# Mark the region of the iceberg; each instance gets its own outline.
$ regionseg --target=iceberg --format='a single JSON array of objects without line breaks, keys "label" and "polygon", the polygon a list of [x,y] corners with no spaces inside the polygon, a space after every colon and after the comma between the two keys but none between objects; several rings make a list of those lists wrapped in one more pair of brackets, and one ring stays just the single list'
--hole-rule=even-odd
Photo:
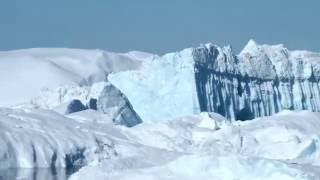
[{"label": "iceberg", "polygon": [[144,121],[156,121],[160,119],[179,117],[201,112],[216,112],[232,120],[246,120],[274,114],[283,110],[304,110],[319,111],[320,105],[319,87],[320,67],[320,54],[306,51],[290,51],[282,45],[260,45],[251,39],[239,55],[235,55],[230,46],[222,47],[209,43],[196,48],[190,48],[179,52],[167,54],[149,61],[144,61],[141,69],[109,74],[108,79],[126,95]]}]

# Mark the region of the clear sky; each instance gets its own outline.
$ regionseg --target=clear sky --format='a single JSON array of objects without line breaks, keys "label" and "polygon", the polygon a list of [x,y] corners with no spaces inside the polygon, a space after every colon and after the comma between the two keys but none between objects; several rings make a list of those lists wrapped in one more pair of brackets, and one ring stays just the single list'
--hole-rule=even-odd
[{"label": "clear sky", "polygon": [[320,0],[0,0],[0,50],[40,47],[60,47],[100,49],[121,52],[132,50],[139,50],[163,54],[162,53],[174,51],[193,46],[197,46],[201,43],[211,42],[220,45],[231,44],[236,52],[240,51],[250,38],[254,38],[257,42],[270,44],[283,43],[290,49],[306,49],[320,52]]}]

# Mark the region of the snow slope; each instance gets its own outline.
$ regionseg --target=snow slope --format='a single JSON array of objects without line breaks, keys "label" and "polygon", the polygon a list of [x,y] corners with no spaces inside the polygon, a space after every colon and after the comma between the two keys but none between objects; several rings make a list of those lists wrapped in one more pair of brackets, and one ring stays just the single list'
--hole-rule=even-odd
[{"label": "snow slope", "polygon": [[1,97],[0,106],[10,106],[15,105],[29,101],[33,97],[38,96],[43,89],[54,89],[63,86],[69,85],[73,86],[78,85],[90,85],[95,82],[105,81],[108,73],[141,68],[140,67],[141,61],[153,55],[147,53],[137,52],[131,52],[124,54],[107,52],[100,50],[87,50],[55,48],[48,49],[41,48],[37,49],[31,49],[0,52],[0,94],[4,95]]}]

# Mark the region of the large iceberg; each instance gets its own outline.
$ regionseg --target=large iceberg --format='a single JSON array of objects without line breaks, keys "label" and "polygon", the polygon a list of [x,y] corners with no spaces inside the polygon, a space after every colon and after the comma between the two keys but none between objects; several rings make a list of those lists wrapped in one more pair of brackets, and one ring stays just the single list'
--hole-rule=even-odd
[{"label": "large iceberg", "polygon": [[[251,39],[239,55],[235,55],[230,46],[221,47],[211,44],[206,44],[199,47],[186,49],[180,52],[170,53],[160,57],[154,56],[153,60],[144,61],[141,69],[114,73],[107,78],[126,95],[144,121],[164,119],[168,117],[174,118],[189,115],[203,111],[216,112],[230,119],[244,120],[264,116],[271,115],[284,109],[320,111],[319,81],[320,73],[320,54],[306,51],[290,51],[281,45],[260,45]],[[158,113],[150,113],[156,111]]]},{"label": "large iceberg", "polygon": [[[168,179],[308,179],[315,180],[319,179],[320,151],[320,114],[312,111],[320,111],[320,94],[318,82],[320,75],[320,54],[306,51],[290,51],[281,45],[260,45],[251,39],[239,55],[235,55],[230,46],[222,47],[212,44],[207,44],[160,56],[135,51],[122,54],[96,50],[54,49],[35,49],[0,52],[0,92],[1,96],[0,109],[0,179],[18,179],[25,175],[27,179],[47,179],[40,169],[45,167],[45,171],[55,175],[60,168],[64,169],[64,175],[77,172],[71,176],[70,180],[95,179]],[[33,168],[32,173],[22,173],[22,168]],[[252,121],[232,121],[236,119],[242,120],[253,119]],[[7,173],[9,169],[14,169],[13,174]],[[288,110],[309,110],[296,112]]]},{"label": "large iceberg", "polygon": [[296,110],[305,110],[320,111],[320,94],[318,82],[320,75],[320,54],[306,51],[290,51],[282,45],[260,45],[251,39],[238,56],[232,50],[230,46],[222,47],[212,44],[204,44],[199,47],[185,49],[179,52],[169,53],[161,56],[135,51],[121,54],[97,50],[58,49],[34,49],[0,52],[0,94],[12,93],[16,96],[4,96],[0,102],[0,106],[31,106],[36,108],[57,109],[65,107],[72,101],[76,99],[81,101],[85,105],[90,105],[100,94],[104,86],[105,81],[109,81],[125,95],[143,121],[155,121],[163,119],[180,117],[205,111],[216,112],[232,120],[243,120],[270,115],[285,109]]}]

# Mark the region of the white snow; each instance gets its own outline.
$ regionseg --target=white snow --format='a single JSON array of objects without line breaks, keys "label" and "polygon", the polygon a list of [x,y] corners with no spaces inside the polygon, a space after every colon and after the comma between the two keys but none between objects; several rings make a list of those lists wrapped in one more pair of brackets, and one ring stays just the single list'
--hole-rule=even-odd
[{"label": "white snow", "polygon": [[[312,52],[299,50],[291,51],[285,48],[283,44],[275,45],[267,45],[265,44],[261,45],[251,39],[241,52],[238,57],[243,61],[248,61],[244,65],[252,64],[248,67],[252,67],[263,64],[267,64],[271,66],[269,71],[266,71],[270,74],[253,74],[256,73],[264,73],[265,71],[261,71],[267,68],[259,69],[255,69],[250,71],[250,69],[242,68],[243,71],[254,77],[269,78],[273,79],[277,74],[281,78],[290,78],[294,77],[307,79],[311,77],[313,72],[317,79],[319,76],[319,70],[320,54]],[[271,69],[275,67],[275,70]]]},{"label": "white snow", "polygon": [[12,106],[28,102],[33,97],[38,96],[43,89],[54,89],[63,86],[69,85],[73,86],[78,85],[90,85],[95,82],[105,81],[108,73],[134,69],[139,69],[143,59],[153,55],[150,54],[135,52],[124,54],[107,52],[100,50],[88,50],[72,49],[54,48],[48,49],[41,48],[37,49],[31,49],[0,52],[0,94],[4,95],[1,97],[0,106]]}]

